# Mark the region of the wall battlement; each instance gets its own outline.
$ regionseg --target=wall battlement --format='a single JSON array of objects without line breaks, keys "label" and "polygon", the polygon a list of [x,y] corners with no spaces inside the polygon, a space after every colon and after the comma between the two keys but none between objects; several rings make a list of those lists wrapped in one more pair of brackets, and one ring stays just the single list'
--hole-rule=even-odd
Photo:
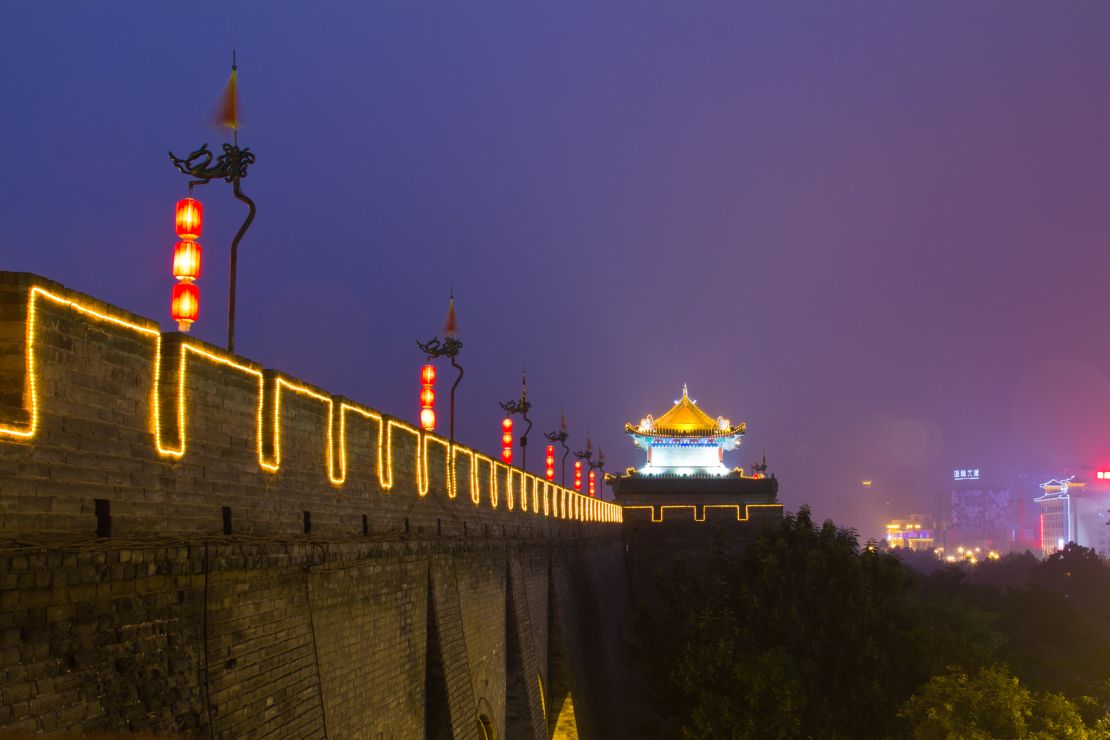
[{"label": "wall battlement", "polygon": [[783,505],[778,503],[762,503],[758,504],[673,504],[651,505],[624,505],[622,513],[625,521],[631,525],[642,523],[660,524],[680,521],[685,522],[703,523],[707,522],[723,524],[741,522],[748,522],[761,517],[770,517],[774,520],[781,518]]},{"label": "wall battlement", "polygon": [[307,533],[336,536],[424,532],[462,536],[494,533],[528,536],[593,532],[623,520],[620,506],[582,495],[359,404],[179,333],[162,333],[154,320],[137,316],[29,273],[0,272],[0,493],[0,538],[18,534],[87,534],[96,530],[95,501],[110,501],[113,534],[207,534],[230,522],[235,532],[253,534]]}]

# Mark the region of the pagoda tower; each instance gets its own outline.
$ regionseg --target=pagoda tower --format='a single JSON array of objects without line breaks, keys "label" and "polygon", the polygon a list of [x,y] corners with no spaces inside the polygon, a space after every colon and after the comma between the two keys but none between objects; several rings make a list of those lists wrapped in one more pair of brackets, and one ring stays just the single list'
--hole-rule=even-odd
[{"label": "pagoda tower", "polygon": [[748,428],[745,422],[733,424],[728,418],[708,414],[690,397],[688,387],[683,385],[681,396],[670,409],[657,417],[645,416],[638,424],[626,423],[625,430],[636,446],[645,451],[646,459],[642,468],[629,467],[623,475],[606,475],[606,482],[613,488],[617,502],[626,507],[626,523],[635,511],[652,507],[654,519],[659,520],[665,506],[676,517],[690,517],[700,522],[707,514],[729,516],[723,507],[732,506],[732,522],[746,515],[735,507],[777,504],[778,482],[773,474],[768,477],[766,462],[754,464],[747,475],[742,468],[726,466],[726,453],[737,450]]},{"label": "pagoda tower", "polygon": [[690,398],[684,383],[681,397],[670,410],[655,418],[650,415],[643,418],[638,425],[626,424],[624,428],[636,446],[646,451],[646,464],[638,471],[641,475],[656,476],[725,476],[740,470],[731,471],[724,465],[724,453],[739,447],[746,430],[746,423],[732,425],[729,420],[720,416],[714,418],[697,406],[697,401]]}]

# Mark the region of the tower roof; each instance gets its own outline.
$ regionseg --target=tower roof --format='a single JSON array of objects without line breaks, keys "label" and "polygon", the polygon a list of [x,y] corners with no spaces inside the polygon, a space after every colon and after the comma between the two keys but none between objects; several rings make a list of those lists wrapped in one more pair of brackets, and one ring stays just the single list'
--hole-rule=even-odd
[{"label": "tower roof", "polygon": [[649,415],[642,420],[639,425],[626,424],[626,431],[633,434],[662,437],[726,437],[743,434],[746,428],[746,424],[731,425],[728,420],[721,417],[715,419],[700,408],[689,398],[688,387],[684,383],[681,397],[671,409],[654,419]]}]

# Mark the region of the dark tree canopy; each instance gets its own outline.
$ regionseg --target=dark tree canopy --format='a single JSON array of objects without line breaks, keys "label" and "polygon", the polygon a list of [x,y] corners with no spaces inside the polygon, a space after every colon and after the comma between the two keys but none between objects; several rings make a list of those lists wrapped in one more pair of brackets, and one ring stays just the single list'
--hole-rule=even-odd
[{"label": "dark tree canopy", "polygon": [[[659,580],[661,608],[641,612],[634,650],[642,658],[641,737],[725,738],[886,737],[912,733],[944,686],[966,686],[970,690],[1016,686],[1012,693],[1030,706],[1055,711],[1059,726],[1091,727],[1105,712],[1103,684],[1110,678],[1109,640],[1068,601],[1107,598],[1086,593],[1110,572],[1098,558],[1074,548],[1043,564],[1008,561],[997,564],[1037,584],[1005,587],[971,584],[962,569],[946,567],[924,576],[906,567],[897,556],[859,545],[855,533],[828,522],[817,526],[805,507],[737,554],[719,549],[695,565],[678,560]],[[1029,626],[1057,630],[1057,639],[1039,640],[1027,631]],[[1030,719],[1030,738],[1042,730]],[[1023,665],[1005,667],[1010,656]]]}]

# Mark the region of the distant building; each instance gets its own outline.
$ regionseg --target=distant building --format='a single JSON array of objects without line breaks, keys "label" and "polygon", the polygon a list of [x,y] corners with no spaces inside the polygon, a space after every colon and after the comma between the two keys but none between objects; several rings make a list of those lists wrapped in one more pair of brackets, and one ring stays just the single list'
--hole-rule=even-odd
[{"label": "distant building", "polygon": [[925,551],[932,550],[934,546],[934,538],[928,515],[915,514],[907,517],[892,520],[886,526],[886,536],[887,546],[892,549],[908,549],[918,551]]},{"label": "distant building", "polygon": [[1042,554],[1047,557],[1071,542],[1095,549],[1102,556],[1110,555],[1110,479],[1110,472],[1100,471],[1092,474],[1075,474],[1066,478],[1049,480],[1040,486],[1043,492],[1035,501],[1040,507],[1040,545]]},{"label": "distant building", "polygon": [[979,468],[960,468],[953,470],[953,479],[947,508],[942,521],[943,545],[948,552],[955,552],[959,547],[1004,553],[1038,548],[1041,542],[1037,534],[1037,512],[1028,496],[1021,494],[1022,489],[1007,481],[987,480]]}]

